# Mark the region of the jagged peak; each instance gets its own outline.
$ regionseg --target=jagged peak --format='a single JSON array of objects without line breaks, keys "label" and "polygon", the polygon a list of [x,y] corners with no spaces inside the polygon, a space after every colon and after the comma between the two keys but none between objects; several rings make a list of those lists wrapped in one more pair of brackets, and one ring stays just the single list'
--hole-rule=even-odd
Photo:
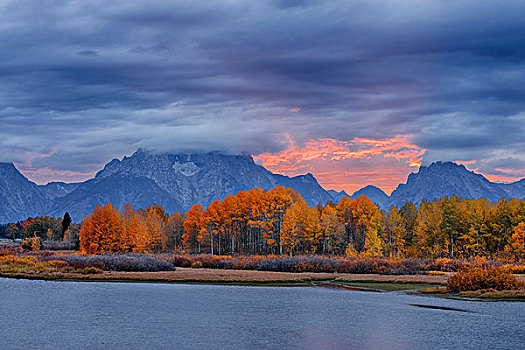
[{"label": "jagged peak", "polygon": [[438,174],[444,171],[450,171],[458,173],[468,174],[473,176],[484,182],[491,183],[486,177],[481,174],[477,173],[466,168],[465,165],[450,161],[436,161],[427,166],[421,166],[418,172],[409,174],[407,179],[407,183],[414,179],[415,175]]},{"label": "jagged peak", "polygon": [[433,162],[428,165],[424,166],[420,166],[418,173],[427,171],[428,170],[450,169],[455,169],[469,171],[463,164],[459,164],[451,161],[435,161],[437,162]]},{"label": "jagged peak", "polygon": [[129,157],[124,157],[123,160],[134,158],[138,156],[178,156],[187,157],[187,161],[191,161],[194,156],[224,157],[228,157],[241,158],[247,160],[252,163],[255,163],[251,154],[246,152],[236,153],[230,153],[223,151],[218,150],[196,151],[173,151],[161,150],[149,149],[141,147],[136,151]]}]

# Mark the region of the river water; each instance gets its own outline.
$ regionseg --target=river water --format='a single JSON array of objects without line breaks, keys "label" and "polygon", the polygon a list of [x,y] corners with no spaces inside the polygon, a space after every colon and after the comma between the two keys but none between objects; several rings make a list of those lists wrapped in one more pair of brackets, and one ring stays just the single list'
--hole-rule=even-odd
[{"label": "river water", "polygon": [[[0,349],[525,349],[525,302],[486,302],[464,301],[409,295],[402,292],[376,293],[347,291],[320,287],[255,287],[169,284],[56,282],[0,279],[0,310],[1,322]],[[463,311],[425,308],[420,305],[447,307]]]}]

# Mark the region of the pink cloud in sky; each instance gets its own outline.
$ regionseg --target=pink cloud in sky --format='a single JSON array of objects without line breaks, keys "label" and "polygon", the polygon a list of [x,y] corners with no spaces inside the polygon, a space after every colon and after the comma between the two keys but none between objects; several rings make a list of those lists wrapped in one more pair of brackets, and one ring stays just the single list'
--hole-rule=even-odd
[{"label": "pink cloud in sky", "polygon": [[383,139],[357,138],[350,141],[343,141],[327,138],[307,141],[304,145],[298,148],[290,137],[288,148],[276,154],[263,153],[253,157],[261,164],[271,171],[292,176],[312,172],[326,189],[344,190],[351,193],[360,188],[369,184],[376,185],[389,194],[398,184],[404,182],[414,167],[419,167],[425,150],[409,142],[409,135],[400,135],[395,137]]}]

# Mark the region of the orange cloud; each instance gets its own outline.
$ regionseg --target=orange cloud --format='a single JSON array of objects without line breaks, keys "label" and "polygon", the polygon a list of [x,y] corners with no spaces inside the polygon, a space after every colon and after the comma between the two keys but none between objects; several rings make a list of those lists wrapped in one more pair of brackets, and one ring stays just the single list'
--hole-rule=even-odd
[{"label": "orange cloud", "polygon": [[457,161],[453,161],[457,164],[463,165],[467,167],[469,166],[467,165],[471,165],[476,163],[478,161],[473,160],[465,161],[459,161],[455,160]]},{"label": "orange cloud", "polygon": [[285,168],[293,164],[295,165],[313,160],[334,160],[371,158],[373,156],[381,156],[385,158],[394,158],[400,161],[406,161],[410,167],[419,167],[421,164],[421,158],[425,151],[417,146],[409,143],[404,135],[394,138],[378,140],[370,139],[357,138],[350,141],[341,141],[334,139],[326,139],[310,140],[301,148],[297,148],[292,141],[288,149],[284,150],[277,154],[264,153],[255,157],[263,166],[272,168],[275,170],[280,170],[281,166]]},{"label": "orange cloud", "polygon": [[295,112],[293,113],[300,112],[302,109],[300,107],[296,107],[288,109],[289,112]]},{"label": "orange cloud", "polygon": [[514,182],[520,180],[520,178],[515,176],[505,176],[489,174],[483,174],[489,181],[494,182]]},{"label": "orange cloud", "polygon": [[[405,181],[411,167],[419,167],[425,150],[408,142],[408,135],[400,135],[392,138],[382,139],[356,138],[350,141],[342,141],[328,138],[308,141],[301,147],[296,146],[292,139],[288,137],[288,148],[276,154],[264,153],[253,157],[261,164],[271,171],[292,176],[310,172],[314,173],[323,186],[339,190],[343,189],[347,191],[354,190],[368,184],[374,184],[381,187],[387,191],[391,191],[401,182]],[[369,165],[363,165],[362,160],[370,160]],[[348,171],[351,167],[352,171]]]}]

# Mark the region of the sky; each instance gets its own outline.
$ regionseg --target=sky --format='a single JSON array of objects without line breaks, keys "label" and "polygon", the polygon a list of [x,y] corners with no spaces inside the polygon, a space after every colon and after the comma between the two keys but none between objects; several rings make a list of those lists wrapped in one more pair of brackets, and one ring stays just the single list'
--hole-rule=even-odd
[{"label": "sky", "polygon": [[331,1],[54,1],[0,0],[0,162],[12,162],[30,179],[41,184],[51,181],[75,182],[90,178],[110,160],[131,154],[140,147],[161,152],[193,152],[220,151],[231,154],[250,153],[258,163],[275,172],[290,175],[312,173],[326,189],[345,190],[350,193],[370,183],[390,192],[420,165],[440,161],[456,161],[494,181],[517,181],[525,176],[525,1],[379,1],[373,0]]}]

